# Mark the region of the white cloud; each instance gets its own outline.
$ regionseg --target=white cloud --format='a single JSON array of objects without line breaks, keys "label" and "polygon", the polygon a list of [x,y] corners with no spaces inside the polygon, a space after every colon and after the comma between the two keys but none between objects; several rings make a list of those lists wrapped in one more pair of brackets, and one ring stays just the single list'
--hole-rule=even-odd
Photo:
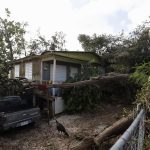
[{"label": "white cloud", "polygon": [[137,25],[142,24],[140,23],[144,21],[149,18],[147,17],[150,16],[150,11],[149,7],[150,5],[150,1],[148,0],[141,0],[143,1],[138,1],[138,3],[136,3],[134,7],[129,12],[129,19],[132,20],[132,23],[130,27],[132,29],[136,27]]},{"label": "white cloud", "polygon": [[[42,34],[50,37],[57,31],[62,31],[66,34],[66,38],[67,42],[66,45],[67,49],[72,50],[82,49],[77,40],[77,36],[82,33],[91,35],[94,33],[100,34],[103,33],[115,33],[120,31],[122,27],[127,31],[132,29],[136,27],[136,25],[140,23],[146,19],[150,14],[150,10],[149,8],[150,4],[150,0],[83,0],[82,3],[72,2],[74,0],[14,0],[1,0],[0,11],[1,16],[4,12],[4,8],[9,8],[12,13],[12,17],[16,20],[23,21],[27,21],[29,24],[28,30],[34,35],[39,28]],[[120,14],[122,11],[125,15]],[[76,6],[74,7],[74,3]]]}]

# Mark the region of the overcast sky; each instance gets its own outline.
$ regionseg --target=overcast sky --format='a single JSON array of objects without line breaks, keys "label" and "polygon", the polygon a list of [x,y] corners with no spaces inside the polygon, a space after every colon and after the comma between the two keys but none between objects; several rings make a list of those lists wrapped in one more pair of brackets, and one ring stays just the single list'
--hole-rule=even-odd
[{"label": "overcast sky", "polygon": [[77,38],[79,34],[86,34],[91,35],[94,33],[100,34],[104,33],[117,34],[122,31],[122,29],[126,32],[130,31],[143,21],[147,19],[150,14],[150,0],[0,0],[0,12],[1,16],[4,15],[4,9],[8,7],[11,12],[13,20],[14,19],[21,22],[28,22],[28,26],[27,29],[32,37],[35,35],[37,30],[40,30],[41,34],[47,36],[51,37],[56,31],[63,31],[66,35],[66,48],[69,50],[82,50]]}]

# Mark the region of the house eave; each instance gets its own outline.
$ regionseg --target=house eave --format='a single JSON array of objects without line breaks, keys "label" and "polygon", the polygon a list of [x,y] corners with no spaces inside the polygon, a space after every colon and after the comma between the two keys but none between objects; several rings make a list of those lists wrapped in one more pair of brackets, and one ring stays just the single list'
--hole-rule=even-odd
[{"label": "house eave", "polygon": [[56,60],[68,62],[81,64],[85,63],[98,64],[99,66],[100,62],[100,57],[96,54],[92,52],[88,52],[68,51],[70,52],[66,51],[55,51],[51,52],[47,51],[49,52],[45,52],[40,55],[38,55],[28,56],[14,61],[15,64],[18,64],[23,62],[27,62],[38,59],[38,60],[45,61],[49,61],[54,59],[55,58]]}]

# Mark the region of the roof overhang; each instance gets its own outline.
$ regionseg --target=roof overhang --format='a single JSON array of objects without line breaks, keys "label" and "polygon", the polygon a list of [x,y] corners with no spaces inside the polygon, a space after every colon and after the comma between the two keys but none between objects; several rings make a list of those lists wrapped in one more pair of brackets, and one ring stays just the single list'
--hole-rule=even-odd
[{"label": "roof overhang", "polygon": [[23,62],[27,62],[38,59],[38,60],[45,61],[49,61],[55,59],[60,61],[67,62],[82,64],[85,63],[96,64],[100,64],[100,56],[99,56],[96,54],[92,52],[73,51],[49,51],[45,52],[40,55],[38,55],[28,56],[14,61],[15,63],[15,64]]}]

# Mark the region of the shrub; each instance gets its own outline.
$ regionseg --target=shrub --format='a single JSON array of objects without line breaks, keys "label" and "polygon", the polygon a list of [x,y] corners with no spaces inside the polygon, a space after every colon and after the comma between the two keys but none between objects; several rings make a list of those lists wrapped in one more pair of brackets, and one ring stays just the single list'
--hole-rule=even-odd
[{"label": "shrub", "polygon": [[65,90],[64,95],[63,93],[63,97],[65,100],[67,108],[66,110],[71,113],[75,112],[88,111],[93,111],[96,105],[99,104],[100,104],[102,96],[102,92],[99,90],[99,86],[91,85],[93,86],[89,85],[87,86],[77,87]]}]

